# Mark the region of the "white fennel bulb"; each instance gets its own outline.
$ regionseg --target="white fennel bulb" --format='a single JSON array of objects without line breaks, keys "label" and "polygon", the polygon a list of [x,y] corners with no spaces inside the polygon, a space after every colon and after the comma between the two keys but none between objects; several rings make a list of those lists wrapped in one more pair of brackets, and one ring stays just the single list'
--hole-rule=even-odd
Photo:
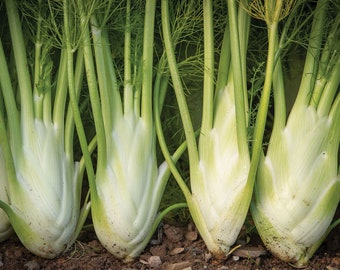
[{"label": "white fennel bulb", "polygon": [[47,258],[52,258],[64,251],[72,244],[73,235],[78,221],[79,211],[80,206],[78,192],[76,188],[78,167],[65,152],[63,141],[58,135],[58,127],[52,123],[47,121],[46,122],[36,119],[32,124],[32,129],[26,132],[22,132],[23,144],[19,152],[13,152],[14,163],[17,177],[17,182],[11,181],[9,187],[10,205],[5,208],[7,213],[18,236],[27,249],[37,255]]},{"label": "white fennel bulb", "polygon": [[92,200],[92,206],[93,220],[96,233],[100,241],[104,246],[108,250],[117,257],[127,260],[134,258],[142,252],[148,241],[151,230],[158,212],[158,208],[164,189],[164,183],[161,179],[164,175],[165,170],[161,167],[158,171],[155,147],[155,132],[143,119],[131,112],[118,119],[113,131],[111,139],[108,143],[108,149],[107,166],[98,168],[96,179],[96,184],[99,200]]},{"label": "white fennel bulb", "polygon": [[302,106],[293,110],[285,128],[272,139],[265,158],[260,162],[255,190],[256,200],[252,208],[252,213],[262,239],[266,245],[276,255],[283,260],[305,265],[311,255],[310,250],[322,237],[326,232],[332,220],[340,198],[340,178],[338,174],[337,151],[335,151],[337,143],[331,141],[329,136],[333,119],[327,116],[321,116],[312,106]]},{"label": "white fennel bulb", "polygon": [[238,139],[236,131],[236,120],[233,82],[229,82],[225,89],[219,93],[215,114],[215,120],[212,128],[208,134],[201,134],[199,144],[199,153],[200,159],[198,165],[198,173],[201,181],[192,181],[192,193],[201,211],[211,238],[206,240],[206,244],[213,250],[226,253],[235,242],[243,225],[245,217],[247,213],[252,192],[252,188],[247,180],[250,166],[250,160],[249,155],[241,155],[238,149]]}]

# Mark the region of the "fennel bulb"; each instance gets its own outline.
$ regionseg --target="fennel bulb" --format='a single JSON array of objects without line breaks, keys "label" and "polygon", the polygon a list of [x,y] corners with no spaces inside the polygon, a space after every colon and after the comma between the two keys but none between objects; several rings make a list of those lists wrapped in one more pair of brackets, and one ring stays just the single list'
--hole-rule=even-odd
[{"label": "fennel bulb", "polygon": [[231,81],[222,92],[220,91],[217,101],[215,116],[216,117],[212,128],[207,134],[201,133],[199,140],[199,161],[197,170],[201,181],[192,181],[191,185],[193,198],[197,203],[207,227],[210,237],[205,240],[209,249],[215,253],[223,252],[225,254],[229,253],[230,248],[235,242],[243,225],[249,205],[245,202],[251,198],[252,190],[251,186],[247,180],[250,166],[250,160],[249,155],[241,155],[238,149],[238,137],[236,131],[236,122],[234,92],[234,86]]},{"label": "fennel bulb", "polygon": [[4,208],[9,216],[13,227],[22,243],[33,253],[39,256],[47,258],[52,258],[63,252],[72,244],[73,236],[78,220],[80,206],[77,194],[77,185],[78,165],[74,163],[70,157],[63,149],[64,145],[62,140],[58,135],[58,127],[50,122],[44,122],[36,118],[32,124],[32,129],[22,133],[23,143],[21,149],[17,152],[12,149],[17,179],[17,182],[10,182],[9,194],[10,198],[10,202],[9,206]]},{"label": "fennel bulb", "polygon": [[[270,70],[273,74],[273,79],[268,80],[268,85],[273,85],[274,95],[274,123],[269,144],[266,155],[260,159],[254,192],[255,196],[251,208],[254,221],[258,231],[266,247],[275,255],[285,261],[293,263],[297,266],[304,266],[322,243],[328,233],[339,221],[330,225],[340,199],[340,180],[338,164],[338,155],[340,139],[339,125],[340,121],[340,96],[339,92],[340,74],[340,59],[338,49],[340,15],[336,12],[332,2],[327,0],[320,0],[312,12],[313,23],[308,36],[308,46],[298,94],[287,120],[284,96],[283,71],[280,53],[287,38],[287,31],[294,22],[294,34],[304,31],[299,26],[309,22],[303,17],[299,17],[300,7],[293,9],[284,26],[280,40],[276,37],[272,42],[273,54],[277,54],[277,63]],[[272,56],[268,53],[268,59]]]},{"label": "fennel bulb", "polygon": [[146,124],[143,119],[131,112],[119,119],[115,125],[111,134],[111,138],[108,144],[108,161],[106,167],[100,167],[96,174],[96,184],[98,196],[98,200],[92,200],[93,221],[96,233],[103,246],[118,258],[123,258],[127,260],[137,257],[143,250],[148,242],[145,242],[152,230],[153,224],[158,213],[158,208],[162,195],[164,187],[164,181],[161,180],[165,173],[164,166],[158,171],[155,148],[155,134],[152,128]]},{"label": "fennel bulb", "polygon": [[279,134],[272,139],[265,158],[260,161],[255,188],[256,200],[252,207],[252,212],[256,226],[266,246],[277,256],[286,261],[301,264],[305,264],[311,256],[310,250],[326,232],[331,222],[340,199],[340,178],[338,174],[337,151],[333,150],[337,148],[338,142],[330,142],[330,129],[336,119],[319,115],[313,107],[302,106],[291,113],[286,126]]}]

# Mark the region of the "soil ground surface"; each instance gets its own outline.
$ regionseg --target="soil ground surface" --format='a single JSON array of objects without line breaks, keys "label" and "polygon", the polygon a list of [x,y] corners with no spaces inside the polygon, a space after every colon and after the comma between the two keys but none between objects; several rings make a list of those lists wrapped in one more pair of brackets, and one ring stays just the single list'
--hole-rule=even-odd
[{"label": "soil ground surface", "polygon": [[[154,269],[177,270],[202,270],[206,269],[213,270],[237,269],[244,270],[248,270],[263,269],[267,270],[297,269],[290,265],[279,260],[271,255],[265,248],[256,234],[251,235],[248,243],[243,245],[232,254],[224,259],[217,259],[213,258],[206,248],[202,240],[199,236],[195,228],[190,224],[185,227],[181,227],[165,224],[159,232],[160,239],[153,239],[152,244],[148,245],[140,257],[133,262],[125,263],[115,258],[102,247],[95,235],[93,231],[87,231],[82,233],[77,241],[67,252],[56,258],[51,260],[38,257],[30,253],[20,242],[16,236],[14,236],[0,244],[0,269],[13,270],[21,270],[25,269],[32,270],[45,269],[54,270],[64,269],[133,270]],[[304,269],[331,270],[340,269],[340,230],[338,226],[328,237]]]}]

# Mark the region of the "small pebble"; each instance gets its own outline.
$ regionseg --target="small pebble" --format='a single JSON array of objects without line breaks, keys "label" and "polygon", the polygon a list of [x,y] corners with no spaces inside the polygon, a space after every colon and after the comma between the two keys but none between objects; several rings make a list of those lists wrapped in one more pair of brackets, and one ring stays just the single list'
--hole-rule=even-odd
[{"label": "small pebble", "polygon": [[186,240],[193,241],[197,240],[198,236],[198,235],[197,231],[188,231],[185,235]]},{"label": "small pebble", "polygon": [[232,256],[232,259],[235,261],[237,261],[241,258],[238,256]]},{"label": "small pebble", "polygon": [[148,263],[151,268],[159,268],[162,263],[162,262],[159,256],[152,256],[148,259]]}]

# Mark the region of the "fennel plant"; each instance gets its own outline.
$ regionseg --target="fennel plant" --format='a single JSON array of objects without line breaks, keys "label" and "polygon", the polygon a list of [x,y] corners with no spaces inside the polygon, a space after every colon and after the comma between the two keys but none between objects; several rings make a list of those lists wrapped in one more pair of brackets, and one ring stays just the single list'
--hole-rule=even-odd
[{"label": "fennel plant", "polygon": [[[191,1],[182,6],[183,13],[173,19],[169,11],[169,4],[167,0],[162,0],[162,24],[164,43],[173,86],[176,96],[182,120],[188,149],[191,191],[186,185],[171,159],[162,132],[158,133],[162,150],[174,176],[185,196],[193,220],[208,248],[215,256],[222,257],[226,255],[236,240],[246,217],[251,199],[254,179],[247,179],[250,167],[250,155],[248,147],[247,128],[247,110],[248,105],[246,83],[246,54],[249,30],[249,15],[234,1],[226,1],[228,13],[224,22],[225,27],[223,40],[219,54],[219,61],[218,70],[216,75],[214,58],[215,52],[214,31],[216,31],[212,1],[203,1],[203,7],[199,5],[203,12],[204,43],[203,94],[202,120],[199,137],[197,143],[184,92],[184,88],[175,55],[175,37],[180,34],[177,29],[173,27],[172,21],[179,21],[183,18],[186,10],[189,14],[198,8],[196,1]],[[156,124],[161,125],[159,120]]]},{"label": "fennel plant", "polygon": [[[36,19],[31,25],[33,41],[25,39],[22,29],[24,22],[20,20],[17,1],[9,0],[5,2],[16,73],[10,73],[6,56],[0,41],[0,82],[5,108],[1,108],[1,112],[6,110],[6,114],[1,113],[1,141],[8,177],[8,202],[0,200],[0,206],[7,214],[14,230],[25,247],[33,253],[44,258],[53,258],[68,249],[77,237],[84,220],[80,215],[80,200],[83,169],[79,170],[79,164],[73,160],[73,133],[74,127],[72,112],[66,107],[67,95],[66,51],[61,49],[58,70],[53,69],[55,64],[51,57],[52,44],[57,42],[48,33],[50,13],[46,3],[39,1],[34,6],[30,3],[31,11],[35,11]],[[77,85],[78,93],[81,83],[83,63],[80,56],[76,66],[76,75],[74,79]],[[18,85],[11,82],[13,77],[17,78]],[[33,55],[34,59],[31,63],[28,55]],[[86,215],[86,211],[82,211],[82,215]]]},{"label": "fennel plant", "polygon": [[[97,1],[78,1],[80,26],[83,31],[81,37],[81,45],[84,49],[84,57],[87,81],[96,131],[97,153],[97,160],[95,173],[88,156],[87,169],[91,194],[91,210],[94,229],[102,245],[116,257],[128,261],[137,257],[144,249],[149,242],[162,217],[173,208],[186,206],[183,204],[177,204],[169,207],[162,212],[158,213],[159,205],[170,173],[165,162],[158,166],[156,152],[156,136],[153,115],[152,95],[154,91],[165,91],[168,79],[162,71],[161,59],[156,77],[153,71],[154,65],[154,28],[156,1],[129,1],[108,1],[104,4]],[[120,23],[122,17],[124,22],[123,31],[114,32],[120,37],[110,37],[110,24]],[[124,53],[122,58],[113,59],[113,52],[120,50],[115,46],[123,38]],[[88,153],[83,131],[81,127],[77,128],[78,134],[81,138],[83,151]],[[65,16],[65,20],[67,40],[71,38],[69,31],[71,24]],[[71,2],[64,0],[65,15]],[[123,69],[119,68],[118,60],[123,60]],[[69,61],[72,49],[68,40]],[[181,148],[173,158],[177,159],[182,151]],[[74,87],[70,85],[71,92]]]},{"label": "fennel plant", "polygon": [[[308,45],[302,77],[297,97],[287,120],[284,95],[285,87],[283,82],[282,51],[297,32],[301,33],[299,26],[294,26],[300,31],[293,31],[292,36],[288,38],[290,26],[299,14],[298,7],[293,9],[284,26],[280,41],[278,37],[277,25],[283,14],[287,14],[288,9],[283,6],[283,1],[275,1],[275,5],[262,6],[263,14],[255,14],[266,21],[268,28],[269,45],[266,78],[262,96],[265,100],[272,86],[274,93],[274,125],[266,154],[261,156],[254,191],[255,195],[251,208],[254,221],[258,231],[266,247],[275,255],[281,259],[299,266],[304,266],[319,247],[329,232],[340,220],[331,225],[332,220],[340,199],[340,181],[338,163],[338,155],[340,136],[339,128],[340,118],[340,102],[339,85],[340,81],[339,28],[340,19],[339,12],[332,12],[340,9],[335,2],[324,0],[317,2],[313,15],[313,22],[308,38]],[[275,21],[270,18],[269,14],[281,14]],[[262,116],[258,116],[258,121],[266,120]]]}]

